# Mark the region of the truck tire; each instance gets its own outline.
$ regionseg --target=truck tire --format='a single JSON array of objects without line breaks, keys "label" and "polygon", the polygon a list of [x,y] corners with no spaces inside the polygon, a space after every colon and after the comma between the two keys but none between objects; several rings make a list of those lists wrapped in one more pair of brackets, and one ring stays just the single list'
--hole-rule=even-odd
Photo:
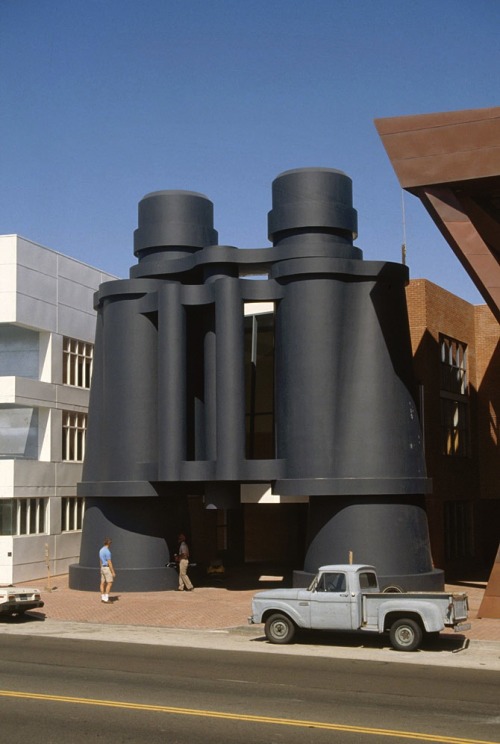
[{"label": "truck tire", "polygon": [[399,586],[394,584],[393,585],[389,585],[383,588],[382,591],[384,593],[403,593],[403,589]]},{"label": "truck tire", "polygon": [[422,641],[423,635],[422,629],[418,622],[412,619],[406,618],[395,620],[390,629],[390,641],[393,648],[399,651],[413,651],[418,649]]},{"label": "truck tire", "polygon": [[265,634],[268,641],[275,644],[286,644],[291,642],[295,635],[296,627],[291,619],[285,615],[280,613],[276,613],[269,616],[265,623]]}]

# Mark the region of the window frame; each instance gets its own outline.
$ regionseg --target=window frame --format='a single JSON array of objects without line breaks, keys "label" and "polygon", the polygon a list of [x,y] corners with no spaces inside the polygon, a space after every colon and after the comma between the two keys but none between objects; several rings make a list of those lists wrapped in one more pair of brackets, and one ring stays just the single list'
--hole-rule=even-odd
[{"label": "window frame", "polygon": [[440,333],[439,338],[440,370],[440,410],[441,452],[444,457],[471,457],[471,449],[470,416],[468,370],[468,348],[466,343]]},{"label": "window frame", "polygon": [[85,456],[86,436],[88,417],[86,412],[64,410],[62,413],[62,462],[69,462],[82,463]]},{"label": "window frame", "polygon": [[67,533],[82,531],[85,506],[85,500],[83,497],[73,496],[61,497],[61,533]]},{"label": "window frame", "polygon": [[26,498],[14,498],[10,500],[12,506],[11,519],[11,536],[15,537],[19,537],[39,535],[44,535],[48,534],[48,499],[45,497],[28,497]]},{"label": "window frame", "polygon": [[90,389],[93,367],[94,344],[65,336],[63,338],[63,367],[62,372],[63,384],[66,385],[83,389]]}]

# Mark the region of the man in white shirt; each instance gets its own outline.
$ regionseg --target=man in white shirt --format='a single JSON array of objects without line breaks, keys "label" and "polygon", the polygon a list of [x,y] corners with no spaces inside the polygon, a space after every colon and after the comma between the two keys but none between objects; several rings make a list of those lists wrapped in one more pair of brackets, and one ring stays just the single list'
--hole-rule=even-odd
[{"label": "man in white shirt", "polygon": [[178,562],[179,570],[179,582],[178,591],[184,591],[185,588],[188,591],[192,591],[194,587],[187,574],[189,563],[189,550],[184,533],[180,533],[178,537],[179,545],[178,552],[175,556],[176,561]]}]

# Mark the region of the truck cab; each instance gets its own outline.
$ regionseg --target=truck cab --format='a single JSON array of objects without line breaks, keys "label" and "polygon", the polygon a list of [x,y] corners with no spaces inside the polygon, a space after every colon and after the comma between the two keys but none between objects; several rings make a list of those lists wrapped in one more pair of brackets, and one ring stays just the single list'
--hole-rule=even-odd
[{"label": "truck cab", "polygon": [[309,587],[311,623],[312,628],[333,630],[338,629],[355,628],[361,625],[362,610],[361,591],[379,592],[377,576],[374,569],[368,566],[359,566],[354,573],[351,565],[323,566]]}]

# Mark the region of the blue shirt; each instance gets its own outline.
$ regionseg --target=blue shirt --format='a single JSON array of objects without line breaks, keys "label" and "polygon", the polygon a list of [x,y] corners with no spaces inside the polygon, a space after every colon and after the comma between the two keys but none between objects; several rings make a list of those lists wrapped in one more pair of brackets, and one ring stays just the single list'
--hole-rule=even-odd
[{"label": "blue shirt", "polygon": [[99,557],[101,562],[102,567],[108,566],[108,561],[111,560],[111,553],[108,547],[104,546],[100,549],[99,553]]}]

